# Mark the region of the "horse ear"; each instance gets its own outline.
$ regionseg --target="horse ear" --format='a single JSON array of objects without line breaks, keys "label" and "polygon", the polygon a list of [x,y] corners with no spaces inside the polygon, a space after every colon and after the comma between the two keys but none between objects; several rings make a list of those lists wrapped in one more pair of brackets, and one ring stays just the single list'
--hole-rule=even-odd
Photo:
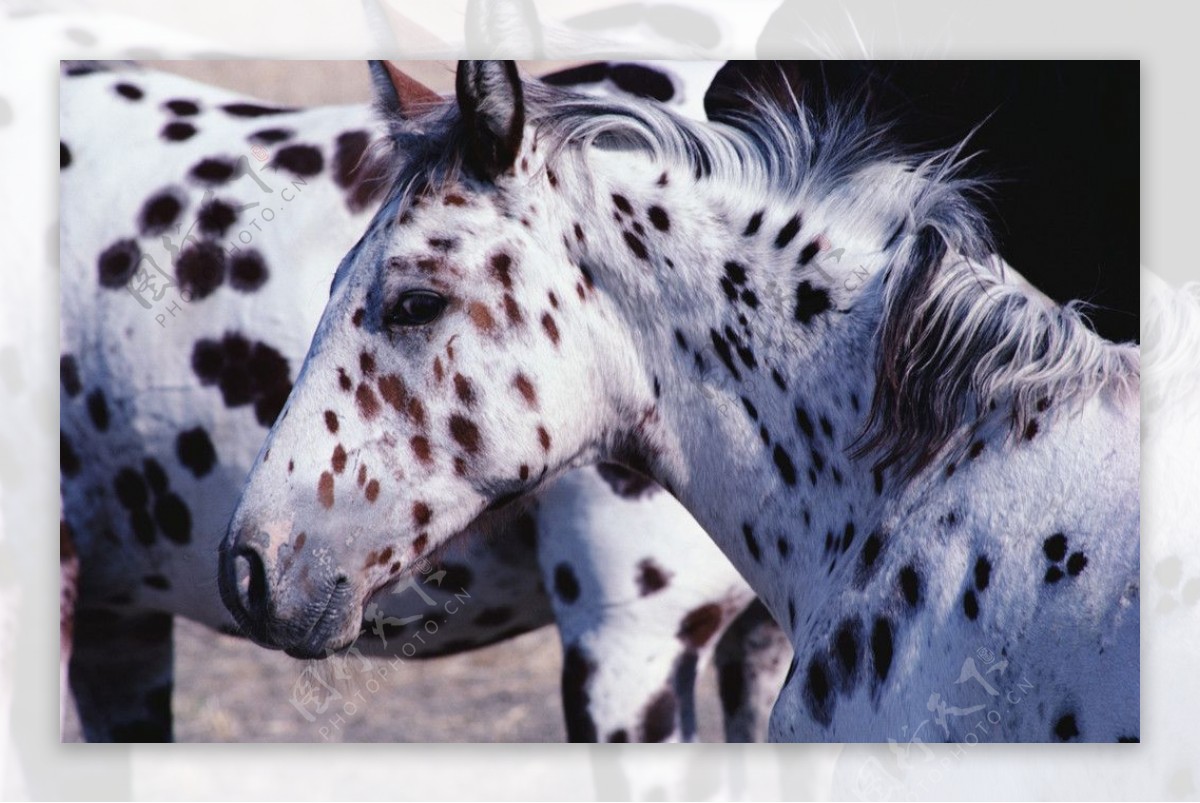
[{"label": "horse ear", "polygon": [[405,73],[389,61],[371,60],[369,65],[375,100],[378,110],[389,123],[395,123],[411,118],[414,113],[422,107],[438,104],[443,99],[436,92]]},{"label": "horse ear", "polygon": [[467,148],[468,165],[486,179],[494,179],[512,167],[520,150],[525,120],[525,111],[522,84],[514,61],[460,61],[458,67],[456,81],[457,99],[463,119]]}]

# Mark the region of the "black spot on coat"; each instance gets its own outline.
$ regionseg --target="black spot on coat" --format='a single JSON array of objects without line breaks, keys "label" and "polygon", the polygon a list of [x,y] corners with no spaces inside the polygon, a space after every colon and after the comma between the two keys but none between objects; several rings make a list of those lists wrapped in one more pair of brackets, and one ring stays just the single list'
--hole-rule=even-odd
[{"label": "black spot on coat", "polygon": [[249,118],[282,114],[288,113],[296,111],[295,109],[275,107],[270,107],[259,104],[243,102],[225,104],[221,107],[224,111],[232,116]]},{"label": "black spot on coat", "polygon": [[903,567],[899,573],[898,580],[902,595],[909,606],[914,607],[918,604],[920,596],[920,578],[914,567],[910,564]]},{"label": "black spot on coat", "polygon": [[95,389],[85,397],[90,419],[97,430],[102,432],[108,430],[110,419],[109,409],[106,398],[102,390]]},{"label": "black spot on coat", "polygon": [[871,645],[875,675],[880,683],[885,682],[889,673],[893,655],[893,642],[892,623],[885,617],[877,617],[872,628]]},{"label": "black spot on coat", "polygon": [[759,545],[754,535],[752,527],[748,524],[743,524],[743,534],[748,551],[752,558],[757,562],[761,562],[761,554]]},{"label": "black spot on coat", "polygon": [[1062,533],[1056,533],[1045,540],[1043,544],[1043,549],[1046,556],[1049,560],[1056,562],[1061,562],[1066,555],[1067,547],[1067,537]]},{"label": "black spot on coat", "polygon": [[814,317],[827,311],[831,306],[828,292],[824,288],[819,288],[807,281],[802,281],[796,288],[796,302],[794,314],[795,320],[803,324],[809,324]]},{"label": "black spot on coat", "polygon": [[665,689],[653,698],[648,704],[643,714],[641,729],[642,741],[646,743],[656,743],[665,741],[676,730],[676,716],[678,708],[677,700],[673,690]]},{"label": "black spot on coat", "polygon": [[324,160],[320,150],[314,146],[297,144],[284,147],[277,152],[272,163],[273,167],[284,169],[300,177],[310,177],[319,174],[324,166]]},{"label": "black spot on coat", "polygon": [[182,432],[177,436],[176,445],[176,453],[179,460],[195,477],[200,478],[207,475],[212,469],[216,462],[216,456],[215,449],[205,429],[199,426]]},{"label": "black spot on coat", "polygon": [[977,619],[979,612],[979,606],[975,591],[968,589],[965,593],[963,599],[963,607],[964,613],[968,619],[973,621]]},{"label": "black spot on coat", "polygon": [[154,507],[154,519],[159,528],[167,539],[180,545],[189,543],[191,538],[191,521],[190,512],[180,497],[173,493],[167,493],[158,499]]},{"label": "black spot on coat", "polygon": [[232,288],[241,292],[247,293],[256,291],[266,283],[269,273],[261,254],[255,250],[245,250],[234,254],[229,261],[229,283]]},{"label": "black spot on coat", "polygon": [[176,262],[176,275],[181,289],[193,300],[203,299],[212,294],[224,281],[226,268],[224,252],[214,243],[205,241],[189,244],[180,254]]},{"label": "black spot on coat", "polygon": [[98,260],[98,273],[101,286],[111,289],[117,289],[126,286],[136,271],[137,265],[141,257],[141,251],[135,241],[126,239],[118,241],[106,249],[100,256]]},{"label": "black spot on coat", "polygon": [[559,563],[554,570],[554,588],[558,597],[568,604],[573,603],[577,600],[580,594],[580,588],[579,583],[572,568],[567,563]]},{"label": "black spot on coat", "polygon": [[197,133],[197,128],[189,122],[173,121],[164,126],[160,133],[161,137],[169,142],[180,142],[188,140]]},{"label": "black spot on coat", "polygon": [[801,223],[801,219],[799,215],[795,215],[788,220],[780,230],[775,240],[775,248],[784,248],[792,241],[800,229]]},{"label": "black spot on coat", "polygon": [[79,375],[77,359],[72,354],[65,354],[60,357],[60,381],[63,389],[68,397],[75,398],[82,392],[82,384]]},{"label": "black spot on coat", "polygon": [[982,592],[988,587],[990,580],[991,568],[991,564],[986,556],[980,555],[977,560],[974,569],[974,580],[976,589]]},{"label": "black spot on coat", "polygon": [[212,199],[203,205],[198,212],[197,223],[201,232],[207,235],[218,237],[222,236],[236,221],[238,212],[234,206],[220,199]]},{"label": "black spot on coat", "polygon": [[834,701],[827,667],[821,658],[814,656],[811,660],[805,677],[804,698],[809,714],[815,721],[826,727],[831,723]]},{"label": "black spot on coat", "polygon": [[1055,723],[1053,727],[1054,734],[1058,740],[1064,742],[1069,741],[1079,736],[1080,733],[1074,713],[1068,713],[1059,718]]},{"label": "black spot on coat", "polygon": [[796,473],[795,466],[790,456],[787,452],[780,444],[776,444],[773,451],[773,460],[780,475],[786,485],[793,486],[796,484]]},{"label": "black spot on coat", "polygon": [[142,236],[148,237],[155,236],[164,232],[175,224],[183,208],[183,204],[176,195],[170,192],[162,192],[153,196],[144,204],[140,216],[139,223]]},{"label": "black spot on coat", "polygon": [[589,683],[596,666],[579,645],[571,645],[564,654],[561,683],[563,704],[568,740],[572,742],[595,742],[597,734],[595,723],[589,710],[590,702]]}]

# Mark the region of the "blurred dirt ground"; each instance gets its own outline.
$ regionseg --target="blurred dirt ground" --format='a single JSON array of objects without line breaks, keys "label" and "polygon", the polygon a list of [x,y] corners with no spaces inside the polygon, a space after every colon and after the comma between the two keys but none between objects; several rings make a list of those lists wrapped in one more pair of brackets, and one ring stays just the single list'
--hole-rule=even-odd
[{"label": "blurred dirt ground", "polygon": [[[342,697],[311,722],[292,704],[292,694],[308,664],[181,619],[176,622],[176,684],[173,705],[176,741],[187,742],[562,742],[565,735],[559,692],[561,653],[557,631],[550,626],[498,645],[447,658],[408,662],[395,666],[385,659],[369,659],[369,671],[355,658],[343,664],[350,679],[335,681],[332,666],[321,667],[323,674]],[[697,705],[702,741],[723,739],[714,673],[709,669],[700,677]],[[69,712],[62,741],[81,742],[79,727],[73,712]],[[376,685],[365,680],[386,665],[387,677]],[[343,722],[330,724],[340,712]]]},{"label": "blurred dirt ground", "polygon": [[[176,681],[173,705],[176,740],[184,742],[244,742],[375,741],[412,742],[560,742],[566,738],[559,693],[561,650],[556,629],[551,626],[491,647],[451,657],[403,664],[391,670],[373,694],[357,662],[347,663],[352,680],[333,684],[342,698],[333,702],[325,714],[310,723],[291,702],[293,691],[307,664],[184,620],[176,620]],[[369,99],[369,79],[363,62],[278,61],[172,62],[145,64],[278,103],[305,105],[364,102]],[[701,740],[721,741],[722,731],[714,672],[702,673],[696,695]],[[453,83],[453,65],[448,62],[405,63],[405,69],[440,91],[447,91]],[[63,729],[63,741],[81,741],[80,728],[71,710]],[[343,723],[329,724],[341,705]],[[536,73],[546,65],[530,64],[522,67]],[[372,673],[388,661],[373,659]],[[347,703],[354,703],[354,715],[346,716]]]}]

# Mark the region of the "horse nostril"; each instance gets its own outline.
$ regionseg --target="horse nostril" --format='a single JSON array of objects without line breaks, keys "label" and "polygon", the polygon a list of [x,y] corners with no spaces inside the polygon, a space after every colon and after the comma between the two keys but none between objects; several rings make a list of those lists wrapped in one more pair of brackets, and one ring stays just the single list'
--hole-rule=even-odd
[{"label": "horse nostril", "polygon": [[238,596],[243,606],[252,617],[259,618],[266,614],[268,607],[268,586],[264,564],[258,552],[248,547],[242,547],[233,555]]}]

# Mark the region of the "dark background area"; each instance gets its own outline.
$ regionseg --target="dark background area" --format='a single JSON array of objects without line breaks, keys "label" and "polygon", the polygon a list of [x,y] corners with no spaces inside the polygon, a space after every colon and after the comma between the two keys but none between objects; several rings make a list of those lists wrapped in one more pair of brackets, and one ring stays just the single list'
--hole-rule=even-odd
[{"label": "dark background area", "polygon": [[728,91],[746,82],[760,87],[785,77],[805,102],[819,108],[828,101],[864,103],[873,116],[890,122],[903,144],[919,149],[951,147],[972,133],[966,151],[974,154],[966,173],[990,180],[985,209],[1001,256],[1045,293],[1060,302],[1081,298],[1094,306],[1086,312],[1099,333],[1113,341],[1138,340],[1140,191],[1139,62],[1131,61],[795,61],[791,62],[729,62],[706,101],[710,115],[737,103]]}]

